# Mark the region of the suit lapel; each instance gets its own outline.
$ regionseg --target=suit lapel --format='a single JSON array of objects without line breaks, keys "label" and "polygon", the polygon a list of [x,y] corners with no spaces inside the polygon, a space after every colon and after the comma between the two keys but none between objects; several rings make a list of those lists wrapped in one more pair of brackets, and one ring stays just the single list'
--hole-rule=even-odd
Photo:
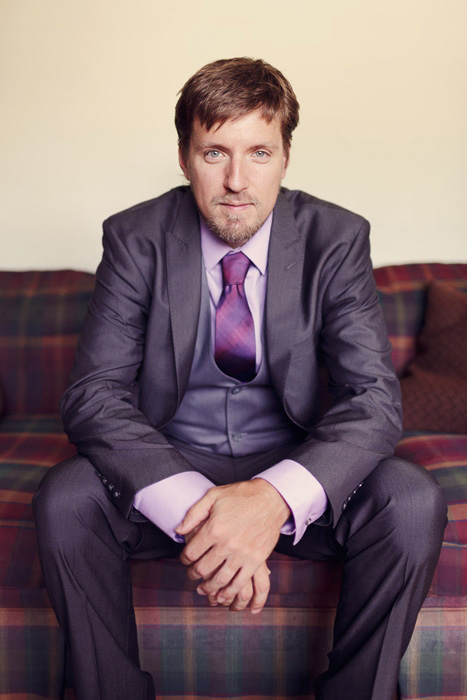
[{"label": "suit lapel", "polygon": [[268,274],[265,315],[266,321],[266,344],[271,375],[275,388],[283,399],[285,382],[291,352],[296,334],[297,322],[300,306],[300,292],[302,284],[303,254],[303,242],[296,224],[292,209],[282,192],[278,198],[274,211],[268,258]]},{"label": "suit lapel", "polygon": [[[291,206],[281,192],[275,205],[268,257],[268,276],[265,314],[267,351],[272,380],[279,394],[283,398],[285,381],[293,340],[296,335],[297,321],[299,312],[303,262],[303,242],[296,224]],[[181,205],[179,215],[172,231],[167,232],[167,278],[179,402],[183,395],[189,378],[196,340],[201,299],[202,258],[199,229],[199,215],[191,192],[187,191]]]},{"label": "suit lapel", "polygon": [[180,401],[189,378],[195,346],[200,308],[202,261],[199,227],[199,215],[191,192],[187,191],[181,205],[179,215],[172,231],[167,232],[167,279],[176,371],[178,384],[178,402]]}]

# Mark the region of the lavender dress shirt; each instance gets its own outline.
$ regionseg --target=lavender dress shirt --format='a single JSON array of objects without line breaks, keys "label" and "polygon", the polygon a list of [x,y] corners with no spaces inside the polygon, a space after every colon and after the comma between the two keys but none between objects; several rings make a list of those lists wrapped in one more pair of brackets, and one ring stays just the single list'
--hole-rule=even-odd
[{"label": "lavender dress shirt", "polygon": [[[144,488],[135,494],[134,507],[175,541],[184,541],[175,531],[189,509],[197,501],[215,484],[195,470],[174,475]],[[291,459],[285,459],[252,477],[264,479],[274,486],[290,507],[293,516],[282,527],[282,534],[294,535],[294,545],[300,540],[308,526],[323,514],[327,505],[327,496],[319,481],[303,466]],[[263,322],[267,277],[267,260],[273,213],[251,239],[235,251],[242,250],[252,262],[245,279],[245,292],[254,321],[256,348],[256,369],[260,367],[262,356],[261,330]],[[222,292],[222,271],[220,261],[224,255],[233,250],[209,230],[201,220],[201,243],[210,296],[211,317],[213,326],[212,338],[214,343],[215,310]]]}]

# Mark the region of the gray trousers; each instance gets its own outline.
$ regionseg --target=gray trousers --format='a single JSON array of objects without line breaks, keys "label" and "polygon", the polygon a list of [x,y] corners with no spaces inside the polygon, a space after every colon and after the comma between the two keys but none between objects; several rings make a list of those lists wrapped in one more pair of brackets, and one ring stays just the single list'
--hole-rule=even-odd
[{"label": "gray trousers", "polygon": [[[410,640],[419,610],[428,591],[439,555],[446,518],[446,507],[443,491],[425,469],[396,458],[384,459],[351,498],[334,529],[328,525],[311,525],[295,547],[290,536],[280,536],[276,549],[291,556],[308,559],[341,559],[343,563],[343,580],[335,623],[333,648],[329,655],[329,669],[315,681],[316,700],[395,700],[400,661]],[[125,519],[112,502],[91,464],[85,457],[76,456],[52,468],[43,479],[33,501],[42,571],[51,602],[71,649],[75,689],[78,700],[155,700],[152,677],[140,669],[129,565],[129,557],[157,557],[178,555],[182,548],[151,523],[141,517]],[[287,455],[279,450],[263,455],[237,459],[221,458],[187,448],[183,453],[196,468],[217,483],[229,483],[248,478]]]}]

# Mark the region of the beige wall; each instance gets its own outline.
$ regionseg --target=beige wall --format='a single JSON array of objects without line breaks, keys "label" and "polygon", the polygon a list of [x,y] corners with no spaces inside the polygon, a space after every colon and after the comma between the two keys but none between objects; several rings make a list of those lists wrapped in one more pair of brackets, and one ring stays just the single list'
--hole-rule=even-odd
[{"label": "beige wall", "polygon": [[0,0],[0,200],[0,268],[16,269],[69,267],[94,270],[100,256],[101,221],[109,214],[156,195],[184,181],[177,166],[173,109],[178,89],[192,72],[209,60],[236,55],[262,57],[279,67],[293,84],[302,107],[301,123],[295,135],[287,186],[298,187],[362,213],[371,220],[374,264],[423,260],[467,260],[467,0],[288,0],[237,0],[231,4],[212,0]]}]

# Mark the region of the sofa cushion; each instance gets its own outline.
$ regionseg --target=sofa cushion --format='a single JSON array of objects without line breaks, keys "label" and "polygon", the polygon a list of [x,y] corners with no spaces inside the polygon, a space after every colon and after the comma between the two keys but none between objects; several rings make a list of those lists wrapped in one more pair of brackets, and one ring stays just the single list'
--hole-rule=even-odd
[{"label": "sofa cushion", "polygon": [[[59,416],[31,416],[27,417],[5,417],[0,424],[0,538],[2,545],[0,552],[0,606],[13,607],[29,604],[39,607],[48,605],[42,581],[37,553],[31,501],[41,479],[49,467],[75,454],[75,449],[66,439]],[[332,608],[337,600],[340,583],[340,568],[338,564],[323,562],[313,563],[296,559],[290,568],[290,558],[274,553],[270,568],[272,572],[272,589],[269,605],[305,606],[309,603],[310,594],[318,607]],[[185,567],[177,560],[166,560],[162,567],[159,562],[135,560],[132,564],[135,605],[144,607],[157,605],[168,606],[190,605],[205,607],[206,601],[195,592],[196,585],[188,580]]]},{"label": "sofa cushion", "polygon": [[[332,625],[340,584],[340,567],[338,563],[305,561],[274,554],[270,561],[272,588],[267,608],[260,616],[253,616],[247,611],[233,615],[227,610],[210,608],[203,597],[196,594],[196,583],[188,579],[185,568],[177,558],[158,561],[132,560],[133,593],[143,667],[157,676],[157,698],[185,697],[186,688],[193,688],[192,698],[217,697],[221,690],[228,697],[266,697],[277,687],[282,688],[281,697],[310,697],[312,679],[324,670],[332,639]],[[62,698],[65,647],[45,590],[39,564],[31,504],[32,497],[42,477],[50,466],[76,452],[64,435],[59,417],[4,417],[0,425],[0,648],[9,652],[5,655],[4,674],[0,674],[0,697],[11,697],[30,698],[29,689],[33,686],[36,698]],[[238,662],[242,664],[243,674],[237,674]],[[271,664],[271,658],[278,657],[278,664]],[[216,671],[206,668],[207,660]]]},{"label": "sofa cushion", "polygon": [[408,368],[407,376],[402,379],[401,384],[403,402],[404,426],[406,430],[429,430],[443,432],[467,433],[467,295],[438,282],[433,282],[428,287],[425,323],[418,339],[418,350],[417,355]]},{"label": "sofa cushion", "polygon": [[467,291],[467,264],[413,263],[414,264],[385,266],[374,270],[374,275],[392,347],[392,359],[397,375],[402,376],[408,364],[416,356],[416,339],[423,325],[426,301],[426,289],[429,283],[434,280],[441,280],[456,288]]},{"label": "sofa cushion", "polygon": [[32,498],[42,477],[50,466],[75,454],[75,449],[67,440],[59,417],[31,416],[27,417],[3,417],[0,426],[0,607],[48,607],[49,603],[43,587],[38,558],[31,502]]},{"label": "sofa cushion", "polygon": [[467,435],[436,433],[407,432],[397,446],[396,455],[422,466],[429,470],[444,490],[448,506],[448,523],[445,530],[442,550],[429,595],[424,605],[440,605],[439,597],[467,596]]},{"label": "sofa cushion", "polygon": [[[48,467],[76,452],[62,432],[60,418],[29,417],[24,419],[4,418],[1,423],[0,440],[0,521],[2,547],[0,551],[0,600],[7,607],[25,605],[26,601],[40,607],[47,604],[42,582],[36,550],[31,500],[39,482]],[[467,580],[461,571],[467,571],[467,436],[439,434],[407,433],[397,447],[397,454],[429,469],[444,489],[449,506],[449,523],[446,530],[443,549],[431,593],[446,596],[467,595]],[[338,565],[325,562],[307,562],[274,554],[270,565],[272,589],[268,604],[274,606],[304,608],[312,602],[314,606],[329,608],[336,603],[340,582],[340,569]],[[178,560],[166,560],[163,565],[155,561],[134,560],[132,564],[135,603],[137,607],[169,606],[204,606],[205,602],[195,591],[186,576],[185,568]]]},{"label": "sofa cushion", "polygon": [[58,400],[68,384],[77,338],[82,327],[88,303],[94,284],[94,276],[88,273],[65,270],[54,271],[0,272],[0,392],[3,396],[2,415],[58,414]]},{"label": "sofa cushion", "polygon": [[[183,692],[189,687],[193,698],[217,697],[221,692],[230,697],[281,696],[310,697],[310,679],[326,662],[324,654],[330,646],[333,609],[339,586],[339,568],[327,562],[307,562],[275,556],[271,562],[272,589],[266,610],[259,616],[251,616],[248,611],[234,615],[223,609],[207,608],[186,577],[185,569],[178,560],[132,562],[135,606],[143,665],[159,679],[158,697],[174,700],[174,688]],[[34,688],[35,697],[57,699],[63,687],[64,645],[43,587],[35,544],[31,497],[47,467],[75,452],[63,434],[58,417],[4,418],[0,425],[0,521],[2,531],[0,553],[0,627],[5,660],[0,677],[0,697],[32,697],[29,689]],[[467,591],[467,437],[458,435],[431,435],[412,433],[404,436],[397,453],[430,469],[445,490],[449,504],[449,520],[440,562],[403,668],[403,697],[464,697],[466,621],[465,598]],[[415,352],[415,343],[408,333],[422,326],[426,284],[434,277],[451,280],[460,288],[467,288],[467,265],[429,265],[386,267],[375,271],[394,348],[395,365],[402,371]],[[19,341],[9,355],[1,354],[0,386],[7,386],[9,413],[24,411],[28,397],[23,379],[9,377],[15,352],[21,357],[22,347]],[[2,315],[4,291],[0,274],[0,344],[15,343],[7,339]],[[53,275],[37,284],[51,284],[55,273],[7,273],[29,283],[37,274]],[[58,398],[51,390],[47,399],[47,413],[57,404]],[[94,279],[88,274],[89,289],[82,298],[85,306]],[[21,292],[22,280],[15,277],[15,292]],[[28,371],[28,363],[21,360],[22,373]],[[23,391],[16,402],[15,391],[18,386]],[[206,639],[214,643],[207,654]]]}]

